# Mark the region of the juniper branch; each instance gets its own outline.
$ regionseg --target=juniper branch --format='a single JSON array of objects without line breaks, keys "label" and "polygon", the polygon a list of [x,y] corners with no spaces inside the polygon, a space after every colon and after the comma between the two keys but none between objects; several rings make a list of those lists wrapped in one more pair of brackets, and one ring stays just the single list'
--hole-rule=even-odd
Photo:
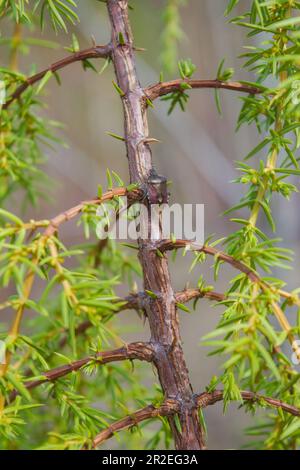
[{"label": "juniper branch", "polygon": [[230,265],[237,270],[245,274],[249,279],[249,280],[258,284],[263,288],[268,289],[274,293],[290,301],[291,304],[300,305],[300,300],[298,296],[281,289],[276,289],[263,280],[258,274],[257,272],[243,262],[224,252],[215,248],[205,245],[201,246],[189,240],[178,240],[173,241],[171,240],[162,240],[155,244],[155,249],[162,253],[178,249],[188,248],[192,251],[201,252],[219,259],[225,263]]},{"label": "juniper branch", "polygon": [[[190,241],[186,240],[177,240],[173,242],[172,240],[163,240],[155,245],[155,250],[159,250],[161,253],[175,249],[188,247],[193,251],[201,252],[212,256],[229,264],[236,269],[247,275],[250,280],[258,284],[264,292],[268,292],[269,291],[277,293],[275,289],[260,278],[258,274],[244,263],[225,253],[214,248],[205,245],[201,246]],[[300,348],[296,339],[292,333],[292,328],[284,312],[276,302],[272,301],[270,305],[282,329],[287,333],[288,339],[294,351],[300,360]],[[293,301],[293,295],[290,293],[290,300]],[[280,290],[278,294],[283,293]]]},{"label": "juniper branch", "polygon": [[[57,380],[73,372],[80,370],[93,361],[100,365],[104,365],[113,362],[129,360],[137,360],[149,362],[153,362],[154,353],[152,345],[148,343],[137,342],[126,345],[123,347],[115,350],[98,352],[94,355],[91,355],[87,357],[47,371],[42,374],[43,378],[37,380],[33,379],[23,384],[27,390],[31,390],[45,383]],[[18,394],[18,391],[14,390],[10,396],[10,401],[13,401]]]},{"label": "juniper branch", "polygon": [[121,197],[126,196],[132,199],[139,200],[142,196],[142,191],[137,189],[129,191],[125,188],[117,188],[109,191],[103,194],[101,198],[96,198],[89,200],[83,201],[77,205],[61,213],[55,217],[51,219],[49,225],[46,229],[44,233],[44,237],[50,237],[54,235],[57,231],[61,224],[72,219],[81,213],[84,208],[88,205],[92,205],[94,204],[99,205],[103,203],[116,197]]},{"label": "juniper branch", "polygon": [[[296,417],[300,417],[300,409],[296,407],[276,399],[257,394],[253,392],[249,391],[241,391],[241,396],[244,401],[248,401],[253,403],[258,402],[280,409]],[[213,405],[218,402],[222,401],[224,399],[222,390],[216,390],[210,393],[206,392],[196,396],[196,403],[199,408],[204,408]]]},{"label": "juniper branch", "polygon": [[[60,214],[52,219],[47,227],[38,243],[44,244],[50,242],[50,249],[55,262],[56,271],[61,272],[61,268],[58,262],[58,256],[56,247],[51,238],[56,232],[62,223],[71,219],[79,214],[87,204],[100,204],[115,197],[127,196],[133,198],[139,198],[141,195],[141,191],[137,190],[129,191],[125,188],[117,188],[109,191],[100,198],[96,198],[89,201],[84,201],[76,206]],[[9,335],[12,341],[16,340],[19,334],[21,323],[25,309],[25,302],[29,299],[32,289],[35,277],[35,272],[31,269],[27,272],[23,290],[23,301],[17,309],[10,331]],[[11,352],[7,351],[6,356],[5,364],[0,365],[0,377],[4,377],[8,369],[11,359]],[[68,281],[63,281],[64,289],[69,290],[69,285]],[[39,261],[37,257],[34,257],[33,263],[36,267]]]},{"label": "juniper branch", "polygon": [[49,71],[54,73],[63,68],[71,64],[89,59],[100,58],[109,58],[111,53],[111,47],[109,43],[108,45],[104,46],[94,46],[90,48],[80,51],[74,53],[52,64],[42,71],[32,76],[25,79],[23,83],[19,86],[2,107],[3,109],[7,109],[15,100],[19,99],[24,92],[31,86],[32,86],[44,78],[44,77]]},{"label": "juniper branch", "polygon": [[[147,306],[147,315],[151,332],[151,339],[155,344],[160,356],[155,364],[157,369],[161,386],[166,397],[179,397],[187,407],[192,395],[192,388],[185,360],[180,337],[178,312],[169,272],[167,260],[160,258],[149,249],[153,245],[151,240],[139,241],[139,257],[143,271],[144,289],[158,294]],[[131,182],[135,182],[147,187],[153,168],[151,149],[149,145],[149,133],[144,91],[140,84],[136,68],[132,33],[128,13],[128,0],[106,0],[110,20],[112,33],[112,61],[114,65],[118,89],[123,104],[125,131],[124,136],[126,147]],[[169,419],[170,425],[177,449],[201,449],[205,447],[202,428],[197,413],[186,413],[184,409],[178,418],[184,432],[180,433],[173,419]]]},{"label": "juniper branch", "polygon": [[206,80],[179,79],[166,82],[161,82],[148,86],[144,91],[147,98],[153,101],[159,97],[167,95],[175,91],[179,91],[183,90],[182,85],[186,84],[192,89],[225,89],[238,92],[242,92],[247,93],[252,95],[259,94],[263,92],[262,88],[255,87],[238,82],[224,82],[217,80]]},{"label": "juniper branch", "polygon": [[148,406],[132,414],[117,421],[102,431],[94,438],[93,443],[93,447],[96,448],[105,441],[112,437],[116,433],[122,430],[136,426],[140,423],[146,420],[157,418],[165,416],[171,416],[175,414],[179,411],[179,402],[172,399],[167,399],[161,406],[157,407],[153,405]]}]

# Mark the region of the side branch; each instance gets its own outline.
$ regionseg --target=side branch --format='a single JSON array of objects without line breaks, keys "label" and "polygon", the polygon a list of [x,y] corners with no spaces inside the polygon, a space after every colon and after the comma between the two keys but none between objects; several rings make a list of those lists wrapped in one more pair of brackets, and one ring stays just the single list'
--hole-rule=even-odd
[{"label": "side branch", "polygon": [[[89,363],[94,361],[100,365],[102,365],[113,362],[129,360],[138,360],[148,362],[152,362],[154,357],[154,351],[150,343],[139,342],[128,344],[121,348],[115,350],[99,352],[93,355],[47,371],[42,374],[43,378],[36,380],[32,380],[24,384],[28,390],[34,389],[38,386],[47,382],[52,382],[65,376],[72,372],[80,370]],[[10,396],[10,402],[19,394],[16,390]]]},{"label": "side branch", "polygon": [[262,93],[264,91],[258,87],[254,87],[238,82],[224,82],[217,80],[204,80],[179,79],[167,82],[162,82],[149,86],[144,91],[147,97],[152,101],[153,101],[159,97],[169,94],[175,91],[183,91],[182,84],[184,83],[189,85],[193,89],[200,89],[204,88],[215,89],[225,89],[233,91],[240,92],[248,93],[253,95]]},{"label": "side branch", "polygon": [[50,71],[54,73],[63,68],[71,64],[79,61],[83,61],[88,59],[99,58],[106,58],[110,57],[111,53],[111,45],[109,44],[105,46],[94,46],[85,50],[79,51],[56,62],[52,64],[48,67],[42,71],[28,78],[20,85],[3,106],[3,109],[7,109],[11,104],[11,103],[17,99],[19,99],[22,94],[28,87],[33,85],[42,79]]},{"label": "side branch", "polygon": [[[255,403],[255,402],[259,402],[262,404],[267,404],[270,406],[281,409],[286,412],[296,417],[300,417],[300,409],[296,407],[276,399],[259,395],[253,392],[247,391],[242,391],[241,394],[243,400]],[[199,408],[204,408],[212,405],[223,400],[223,391],[219,390],[210,393],[206,392],[196,396],[196,403]]]},{"label": "side branch", "polygon": [[189,302],[193,300],[196,300],[200,298],[206,298],[206,299],[218,302],[222,302],[222,301],[226,300],[226,296],[222,293],[220,293],[212,291],[208,291],[197,289],[187,289],[183,291],[176,293],[175,296],[176,302],[184,304]]},{"label": "side branch", "polygon": [[113,436],[116,432],[136,426],[141,422],[150,419],[156,418],[162,416],[171,416],[175,414],[179,411],[179,401],[170,399],[164,402],[160,407],[156,407],[152,405],[146,407],[114,423],[110,426],[102,431],[94,438],[93,443],[93,447],[95,448],[105,441]]},{"label": "side branch", "polygon": [[[298,299],[294,295],[281,290],[277,290],[261,279],[259,275],[251,268],[242,262],[227,254],[212,247],[204,245],[202,246],[189,240],[177,240],[173,242],[172,240],[164,240],[157,243],[154,249],[158,249],[162,253],[175,249],[182,248],[188,248],[192,251],[200,252],[211,255],[220,260],[231,265],[233,267],[246,275],[249,279],[251,281],[255,283],[265,292],[269,290],[278,296],[288,298],[292,304],[298,304]],[[292,332],[292,328],[284,312],[276,302],[272,301],[270,305],[282,329],[287,333],[287,337],[298,359],[300,359],[300,348]]]},{"label": "side branch", "polygon": [[288,299],[292,303],[300,306],[299,299],[297,296],[285,291],[281,289],[276,290],[261,279],[261,277],[252,269],[241,261],[215,248],[205,245],[200,245],[188,240],[175,240],[174,242],[171,240],[164,240],[155,244],[155,249],[158,249],[162,253],[178,249],[188,248],[192,251],[201,252],[214,257],[230,265],[237,270],[247,275],[250,281],[257,283],[264,289],[269,289],[277,293],[282,297]]},{"label": "side branch", "polygon": [[137,189],[138,190],[129,191],[125,188],[117,188],[109,191],[103,194],[101,198],[96,198],[89,200],[83,201],[77,205],[61,213],[55,217],[51,219],[49,224],[44,233],[44,237],[51,237],[56,233],[58,229],[61,224],[72,219],[82,212],[85,206],[90,205],[96,204],[100,204],[104,202],[112,199],[116,197],[121,197],[126,196],[133,200],[139,200],[142,195],[142,191]]},{"label": "side branch", "polygon": [[247,275],[252,282],[262,282],[259,276],[249,267],[242,262],[223,252],[211,247],[205,245],[201,246],[188,240],[177,240],[173,242],[172,240],[163,240],[155,245],[155,248],[162,252],[162,253],[176,249],[184,248],[188,247],[191,251],[200,252],[216,257],[226,263],[231,265],[231,266]]}]

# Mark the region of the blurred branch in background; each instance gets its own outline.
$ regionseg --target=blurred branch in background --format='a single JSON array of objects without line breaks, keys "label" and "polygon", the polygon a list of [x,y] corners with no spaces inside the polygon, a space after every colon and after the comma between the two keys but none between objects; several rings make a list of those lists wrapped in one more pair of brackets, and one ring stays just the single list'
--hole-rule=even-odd
[{"label": "blurred branch in background", "polygon": [[185,36],[182,26],[181,13],[180,9],[187,4],[187,0],[164,0],[165,4],[163,15],[163,31],[161,35],[161,41],[162,45],[160,57],[162,67],[167,73],[171,73],[176,70],[179,53],[179,44]]}]

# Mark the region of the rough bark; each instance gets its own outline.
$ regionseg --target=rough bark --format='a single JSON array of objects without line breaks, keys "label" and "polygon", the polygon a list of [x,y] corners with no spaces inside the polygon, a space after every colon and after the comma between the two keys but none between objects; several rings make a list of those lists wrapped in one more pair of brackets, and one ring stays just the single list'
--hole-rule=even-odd
[{"label": "rough bark", "polygon": [[[154,349],[154,362],[157,369],[160,382],[166,399],[176,399],[180,404],[178,415],[182,429],[175,425],[174,417],[168,417],[177,449],[195,450],[204,448],[203,434],[200,423],[182,347],[179,328],[179,323],[175,297],[170,278],[167,256],[158,257],[155,247],[155,242],[150,239],[139,241],[139,258],[143,269],[144,285],[145,289],[156,293],[156,299],[150,298],[145,307],[151,331],[151,343]],[[133,41],[128,15],[128,0],[107,0],[107,6],[112,28],[111,55],[115,70],[118,85],[122,91],[122,98],[125,126],[125,137],[131,182],[138,182],[143,188],[147,188],[147,182],[153,168],[152,155],[148,140],[149,136],[148,130],[146,98],[136,72]]]}]

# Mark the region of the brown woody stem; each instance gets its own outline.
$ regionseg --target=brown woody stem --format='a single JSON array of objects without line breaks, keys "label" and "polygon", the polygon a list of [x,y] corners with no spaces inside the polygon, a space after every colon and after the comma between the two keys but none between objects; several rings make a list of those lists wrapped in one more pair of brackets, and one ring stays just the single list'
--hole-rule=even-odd
[{"label": "brown woody stem", "polygon": [[93,447],[95,448],[105,441],[110,438],[116,433],[122,430],[130,428],[136,426],[140,423],[144,421],[149,419],[153,419],[162,416],[172,416],[177,413],[180,409],[179,403],[175,400],[169,400],[165,401],[160,407],[156,407],[152,405],[146,407],[132,414],[121,419],[102,431],[94,438],[93,443]]},{"label": "brown woody stem", "polygon": [[[263,281],[259,275],[252,269],[241,261],[240,261],[224,252],[212,247],[205,245],[200,245],[188,240],[163,240],[159,242],[152,248],[162,253],[173,250],[180,249],[188,248],[192,251],[197,252],[201,252],[211,256],[213,256],[230,265],[234,268],[245,274],[251,281],[259,284],[263,288],[274,290],[272,286]],[[298,304],[299,299],[292,293],[284,291],[279,289],[275,291],[280,296],[284,298],[288,299],[293,303]]]},{"label": "brown woody stem", "polygon": [[[281,409],[286,412],[296,417],[300,417],[300,409],[294,406],[288,404],[276,399],[268,397],[262,396],[250,391],[241,391],[241,394],[243,401],[258,402],[265,403],[270,406]],[[205,392],[195,397],[198,408],[204,408],[208,406],[212,405],[223,400],[223,391],[217,390],[211,393]]]},{"label": "brown woody stem", "polygon": [[116,433],[125,429],[131,428],[148,419],[158,418],[160,416],[172,416],[177,413],[180,409],[179,403],[175,400],[170,400],[165,401],[161,406],[157,407],[150,405],[137,411],[129,416],[127,416],[112,424],[107,428],[102,431],[94,438],[93,443],[93,447],[97,447]]},{"label": "brown woody stem", "polygon": [[212,291],[207,291],[199,289],[187,289],[183,291],[176,293],[175,298],[176,296],[176,302],[179,303],[187,303],[193,300],[195,300],[199,298],[205,298],[212,301],[221,302],[223,301],[227,298],[224,294]]},{"label": "brown woody stem", "polygon": [[256,282],[261,282],[261,280],[257,273],[245,264],[229,255],[224,252],[220,251],[215,248],[205,245],[199,245],[188,240],[178,240],[180,239],[174,241],[170,240],[163,240],[155,245],[155,249],[160,251],[162,253],[173,250],[180,249],[189,248],[191,251],[200,252],[216,257],[226,263],[231,265],[231,266],[247,275],[251,281]]},{"label": "brown woody stem", "polygon": [[[155,298],[149,298],[146,307],[146,312],[151,332],[151,339],[155,352],[154,362],[157,369],[159,378],[166,400],[175,399],[181,403],[178,415],[182,431],[178,430],[174,418],[170,416],[169,421],[177,449],[201,449],[205,447],[202,430],[196,409],[191,406],[193,394],[188,371],[184,357],[179,330],[179,321],[175,296],[172,288],[167,259],[158,257],[152,249],[153,243],[150,239],[139,242],[139,258],[143,269],[144,289],[156,293]],[[128,0],[108,0],[107,4],[112,30],[112,49],[111,56],[123,105],[125,124],[125,138],[131,183],[132,182],[147,186],[149,177],[153,168],[152,156],[149,141],[147,115],[146,96],[139,82],[136,70],[133,40],[128,15]]]},{"label": "brown woody stem", "polygon": [[79,61],[83,61],[88,59],[99,58],[106,58],[110,57],[110,46],[109,44],[105,46],[94,46],[85,50],[79,51],[52,64],[48,67],[42,71],[28,78],[19,86],[2,107],[3,109],[7,109],[15,100],[19,99],[24,92],[31,86],[43,79],[43,78],[49,71],[54,73],[63,68],[69,65]]},{"label": "brown woody stem", "polygon": [[[94,361],[102,365],[113,362],[129,360],[137,360],[149,362],[153,362],[153,349],[150,343],[132,343],[116,350],[99,352],[93,355],[47,371],[42,374],[43,378],[36,380],[32,380],[25,383],[25,386],[29,391],[47,382],[52,382],[65,376],[75,371],[78,371],[91,362]],[[10,401],[13,401],[18,394],[15,390],[10,396]]]},{"label": "brown woody stem", "polygon": [[176,91],[187,91],[182,88],[182,84],[188,84],[191,89],[225,89],[233,91],[240,92],[248,93],[253,95],[258,94],[263,92],[262,89],[255,87],[243,84],[239,82],[224,82],[217,80],[206,80],[178,79],[167,82],[161,82],[150,86],[145,89],[145,93],[148,98],[153,101],[159,97],[167,95]]}]

